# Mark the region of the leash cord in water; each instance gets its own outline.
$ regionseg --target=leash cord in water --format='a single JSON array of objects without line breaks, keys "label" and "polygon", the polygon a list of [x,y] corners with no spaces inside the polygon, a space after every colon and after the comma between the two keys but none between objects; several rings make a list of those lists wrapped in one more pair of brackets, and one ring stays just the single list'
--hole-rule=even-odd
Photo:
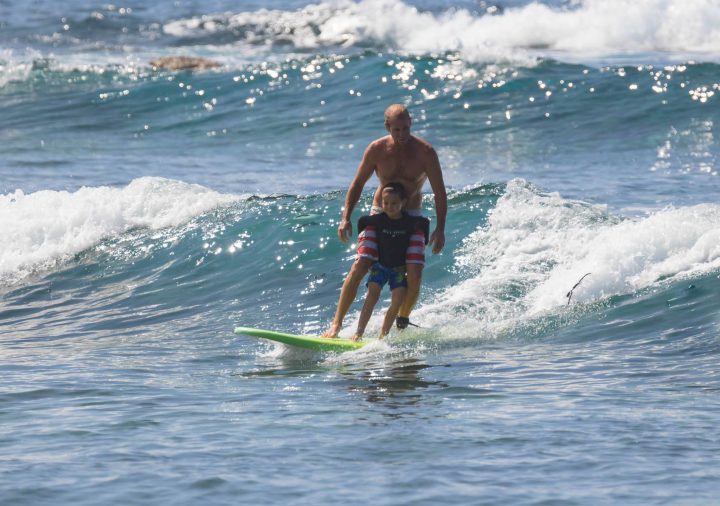
[{"label": "leash cord in water", "polygon": [[592,273],[589,272],[582,276],[579,280],[566,295],[568,299],[567,305],[569,306],[570,304],[571,298],[575,289],[576,289],[585,278],[586,277]]}]

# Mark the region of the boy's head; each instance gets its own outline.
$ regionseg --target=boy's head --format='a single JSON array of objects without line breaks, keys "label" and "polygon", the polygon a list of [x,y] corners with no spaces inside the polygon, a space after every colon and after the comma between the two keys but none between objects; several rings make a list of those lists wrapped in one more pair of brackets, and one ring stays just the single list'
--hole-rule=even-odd
[{"label": "boy's head", "polygon": [[394,219],[399,218],[402,214],[402,209],[406,203],[405,192],[403,185],[397,182],[392,182],[384,185],[381,192],[381,201],[383,210],[389,217]]}]

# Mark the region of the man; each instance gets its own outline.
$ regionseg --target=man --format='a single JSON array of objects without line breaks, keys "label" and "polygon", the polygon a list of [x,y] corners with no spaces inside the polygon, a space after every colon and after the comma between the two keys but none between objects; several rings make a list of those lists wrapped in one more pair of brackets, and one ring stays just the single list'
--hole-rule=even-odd
[{"label": "man", "polygon": [[[407,196],[406,213],[413,215],[420,215],[422,200],[421,192],[425,181],[429,181],[434,195],[437,223],[429,241],[435,255],[443,249],[445,241],[444,230],[447,211],[447,198],[441,168],[436,151],[428,142],[410,134],[412,120],[407,108],[400,104],[393,104],[385,110],[385,127],[389,134],[370,143],[366,149],[355,176],[348,189],[341,220],[338,229],[338,236],[342,242],[347,242],[352,236],[351,216],[366,183],[374,173],[380,182],[373,199],[373,211],[381,210],[382,186],[394,181],[402,183]],[[359,285],[374,262],[359,254],[343,284],[334,319],[330,327],[323,335],[327,337],[337,337],[345,316],[356,296]],[[409,315],[419,296],[423,263],[407,263],[407,293],[398,313],[397,328],[406,328],[409,323]],[[363,247],[363,236],[358,239],[358,251]]]}]

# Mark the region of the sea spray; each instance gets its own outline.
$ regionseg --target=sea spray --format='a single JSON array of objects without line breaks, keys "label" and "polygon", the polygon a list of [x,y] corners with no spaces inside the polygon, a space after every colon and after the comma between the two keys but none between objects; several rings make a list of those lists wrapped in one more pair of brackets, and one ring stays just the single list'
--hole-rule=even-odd
[{"label": "sea spray", "polygon": [[448,287],[414,314],[431,327],[446,325],[473,334],[481,331],[495,334],[523,321],[550,312],[563,311],[567,303],[567,293],[586,273],[590,273],[573,292],[573,304],[588,304],[611,296],[635,293],[667,280],[673,281],[705,275],[720,268],[720,205],[710,204],[665,209],[633,219],[614,216],[604,207],[566,199],[555,193],[545,193],[521,180],[512,180],[488,218],[487,224],[467,236],[456,254],[455,263],[463,281]]},{"label": "sea spray", "polygon": [[0,248],[0,274],[4,284],[17,281],[48,264],[77,253],[95,244],[102,239],[121,233],[133,227],[156,229],[177,225],[214,208],[236,201],[239,197],[219,193],[200,186],[157,177],[142,177],[122,188],[104,187],[84,187],[74,192],[44,190],[28,194],[20,191],[0,196],[0,231],[4,239]]},{"label": "sea spray", "polygon": [[435,12],[425,11],[399,0],[365,0],[354,2],[345,0],[312,4],[294,11],[261,9],[256,11],[216,14],[171,21],[162,28],[167,35],[207,43],[233,40],[257,47],[270,47],[284,43],[295,49],[307,50],[329,47],[361,47],[372,46],[418,54],[454,52],[473,62],[510,61],[524,65],[532,65],[537,56],[547,51],[560,51],[571,54],[628,53],[660,51],[666,52],[715,54],[720,44],[720,5],[710,0],[687,2],[680,0],[645,0],[629,4],[621,0],[586,0],[570,6],[550,6],[534,2],[518,7],[508,8],[494,15],[462,8]]}]

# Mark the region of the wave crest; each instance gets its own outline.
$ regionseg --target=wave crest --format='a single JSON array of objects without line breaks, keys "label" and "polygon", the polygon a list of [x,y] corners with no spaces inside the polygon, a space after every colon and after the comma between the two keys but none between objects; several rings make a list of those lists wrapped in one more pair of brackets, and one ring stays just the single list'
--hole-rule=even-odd
[{"label": "wave crest", "polygon": [[135,227],[158,229],[178,225],[214,208],[236,201],[238,197],[215,192],[205,187],[157,177],[144,177],[134,180],[124,188],[102,187],[84,187],[72,193],[64,191],[40,191],[26,195],[20,190],[0,196],[0,233],[4,239],[0,248],[0,284],[13,284],[51,264],[87,249],[103,239]]},{"label": "wave crest", "polygon": [[368,46],[420,54],[456,52],[469,60],[481,62],[507,60],[530,64],[541,54],[554,51],[576,54],[604,54],[650,52],[706,53],[710,56],[715,55],[720,44],[720,4],[711,0],[645,0],[629,3],[622,0],[586,0],[572,7],[557,8],[534,2],[522,7],[508,8],[495,16],[463,9],[450,9],[440,13],[425,12],[397,0],[364,0],[357,2],[343,1],[315,4],[296,11],[267,10],[199,16],[165,23],[164,33],[201,43],[242,42],[258,45],[289,45],[297,49],[315,49],[330,46]]},{"label": "wave crest", "polygon": [[456,264],[466,277],[465,281],[449,287],[417,311],[420,320],[431,326],[457,330],[457,334],[478,333],[478,324],[493,334],[525,320],[546,314],[567,305],[567,292],[587,273],[592,273],[574,290],[572,303],[594,303],[612,296],[631,294],[654,286],[666,280],[678,280],[704,275],[720,268],[720,205],[710,204],[665,209],[640,219],[623,219],[610,215],[604,207],[564,199],[556,194],[544,194],[522,180],[508,182],[506,191],[489,215],[487,224],[468,236],[456,256]]}]

